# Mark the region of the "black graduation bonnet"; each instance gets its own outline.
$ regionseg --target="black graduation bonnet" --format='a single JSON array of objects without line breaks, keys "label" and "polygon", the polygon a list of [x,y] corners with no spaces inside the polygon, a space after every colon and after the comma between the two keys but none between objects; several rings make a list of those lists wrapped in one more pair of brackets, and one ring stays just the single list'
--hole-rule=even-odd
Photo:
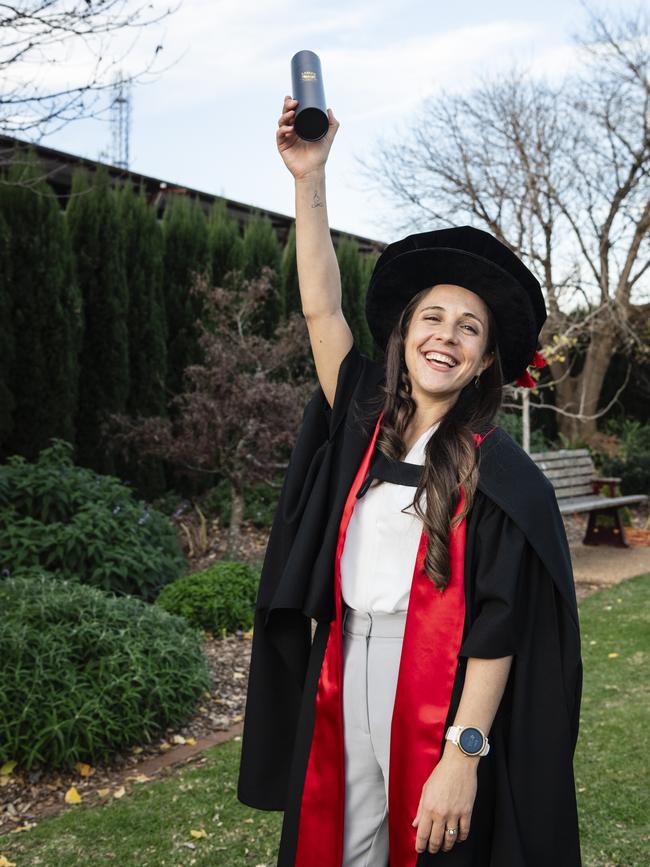
[{"label": "black graduation bonnet", "polygon": [[505,384],[510,383],[522,376],[535,357],[539,334],[548,315],[539,282],[532,273],[512,251],[488,232],[469,226],[459,226],[410,235],[387,246],[377,261],[369,283],[366,299],[366,318],[373,337],[381,349],[385,350],[388,338],[404,307],[417,292],[440,283],[460,285],[477,294],[492,311],[497,325],[497,342],[501,356]]}]

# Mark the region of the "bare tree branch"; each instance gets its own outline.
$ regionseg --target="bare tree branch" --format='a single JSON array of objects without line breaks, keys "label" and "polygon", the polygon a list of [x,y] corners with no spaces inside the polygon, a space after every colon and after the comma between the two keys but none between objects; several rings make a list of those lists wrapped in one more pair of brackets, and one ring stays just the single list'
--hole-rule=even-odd
[{"label": "bare tree branch", "polygon": [[[425,101],[410,123],[410,128],[394,142],[381,141],[372,155],[355,157],[366,182],[391,198],[407,232],[468,222],[487,229],[520,256],[540,278],[549,310],[542,341],[551,348],[556,337],[567,351],[550,362],[561,431],[570,438],[595,431],[595,421],[605,413],[598,405],[603,382],[614,354],[639,349],[645,340],[635,325],[635,312],[649,292],[650,236],[650,20],[641,6],[636,14],[611,13],[607,16],[590,11],[587,33],[576,37],[583,65],[558,85],[551,85],[516,66],[497,78],[483,77],[469,95],[443,92]],[[580,351],[585,359],[579,372],[572,371],[570,356]]]},{"label": "bare tree branch", "polygon": [[[38,141],[76,119],[104,117],[110,109],[100,97],[114,85],[115,72],[119,69],[124,83],[142,82],[146,75],[158,76],[176,63],[154,69],[155,63],[163,47],[161,43],[157,44],[151,57],[139,71],[129,73],[120,71],[124,62],[131,54],[142,31],[161,22],[180,8],[180,3],[156,13],[153,3],[135,3],[130,0],[103,0],[99,3],[82,0],[67,2],[60,0],[33,0],[20,4],[0,3],[0,128],[6,135],[33,135]],[[94,60],[85,81],[64,86],[52,86],[44,72],[54,64],[58,70],[62,53],[83,50]],[[116,50],[115,37],[134,30],[134,39],[119,56]]]}]

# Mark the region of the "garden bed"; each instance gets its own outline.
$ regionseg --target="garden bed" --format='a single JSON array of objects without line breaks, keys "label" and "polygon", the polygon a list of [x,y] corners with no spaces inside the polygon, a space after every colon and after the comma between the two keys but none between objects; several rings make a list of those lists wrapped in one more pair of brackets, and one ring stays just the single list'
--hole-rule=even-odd
[{"label": "garden bed", "polygon": [[[98,800],[114,798],[123,789],[125,780],[136,784],[147,782],[161,769],[173,764],[176,754],[178,762],[185,762],[194,751],[200,751],[200,743],[216,733],[235,734],[240,732],[244,711],[251,646],[251,634],[240,633],[220,639],[205,635],[203,647],[209,663],[214,685],[210,694],[204,696],[194,717],[177,730],[169,730],[150,743],[140,745],[128,753],[117,755],[110,765],[93,767],[92,774],[85,776],[80,772],[60,773],[35,771],[24,775],[16,773],[0,778],[0,833],[28,825],[44,815],[66,808],[65,795],[73,786],[82,798],[98,799],[97,792],[105,792]],[[268,534],[253,527],[243,527],[243,559],[261,564]],[[210,546],[191,557],[192,571],[203,569],[223,556],[225,541],[223,534],[212,532]],[[631,545],[650,547],[650,530],[643,526],[648,523],[648,506],[634,511],[634,526],[627,531]],[[586,516],[578,514],[564,516],[568,539],[572,546],[580,544],[586,527]],[[581,582],[576,587],[579,600],[602,588],[602,584]],[[608,557],[615,556],[621,549],[603,549],[601,560],[605,569]],[[146,778],[141,780],[143,767],[147,768]]]}]

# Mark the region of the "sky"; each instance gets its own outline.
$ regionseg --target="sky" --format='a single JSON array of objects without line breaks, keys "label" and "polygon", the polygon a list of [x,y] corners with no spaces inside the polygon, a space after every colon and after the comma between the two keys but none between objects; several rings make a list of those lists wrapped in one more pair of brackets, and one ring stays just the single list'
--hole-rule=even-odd
[{"label": "sky", "polygon": [[[326,98],[340,124],[325,170],[330,227],[385,242],[395,239],[390,199],[369,188],[359,171],[357,159],[371,156],[380,139],[396,141],[424,99],[442,90],[467,92],[478,84],[480,75],[496,76],[517,64],[550,81],[559,80],[580,63],[572,34],[584,27],[588,16],[581,0],[552,0],[524,3],[512,0],[445,2],[438,0],[332,0],[182,0],[177,10],[162,22],[141,31],[134,44],[134,34],[116,40],[109,51],[121,48],[125,56],[121,67],[132,73],[143,69],[158,43],[164,47],[156,56],[157,75],[148,74],[133,89],[129,169],[294,217],[294,181],[276,148],[276,129],[285,94],[291,94],[290,60],[295,52],[306,48],[316,52],[321,60]],[[40,144],[110,163],[111,131],[107,118],[75,122],[42,139]],[[48,82],[69,81],[88,73],[90,58],[63,50],[55,66],[48,69]],[[631,10],[639,5],[634,0],[588,4],[597,10]]]}]

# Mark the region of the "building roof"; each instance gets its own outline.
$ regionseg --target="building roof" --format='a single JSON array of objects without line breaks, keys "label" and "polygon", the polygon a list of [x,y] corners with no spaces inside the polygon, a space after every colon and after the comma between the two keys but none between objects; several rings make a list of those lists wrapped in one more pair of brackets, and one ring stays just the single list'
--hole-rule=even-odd
[{"label": "building roof", "polygon": [[[143,186],[149,202],[157,207],[160,216],[164,210],[165,202],[171,193],[188,195],[201,203],[205,210],[209,211],[216,200],[223,199],[226,204],[227,213],[238,222],[242,228],[255,213],[269,217],[280,240],[284,244],[291,225],[296,221],[293,217],[191,188],[108,164],[0,134],[0,155],[13,151],[17,145],[32,146],[44,167],[47,179],[64,208],[69,197],[74,171],[82,166],[92,172],[102,165],[106,167],[113,182],[126,182],[129,178],[136,187]],[[343,237],[348,237],[356,242],[361,253],[381,253],[386,243],[331,228],[331,234],[335,247]]]}]

